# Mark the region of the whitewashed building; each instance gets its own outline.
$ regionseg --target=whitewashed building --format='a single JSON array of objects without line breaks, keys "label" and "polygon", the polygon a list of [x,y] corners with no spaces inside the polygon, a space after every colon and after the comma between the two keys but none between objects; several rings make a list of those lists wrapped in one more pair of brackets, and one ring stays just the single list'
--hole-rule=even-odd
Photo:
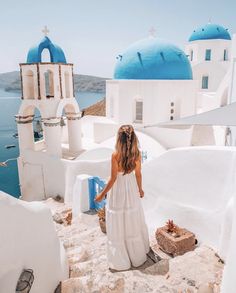
[{"label": "whitewashed building", "polygon": [[209,23],[200,27],[193,31],[185,48],[185,51],[188,56],[191,63],[193,74],[193,78],[198,81],[198,107],[203,109],[214,108],[227,104],[229,79],[227,73],[229,71],[231,58],[231,50],[232,44],[231,37],[227,29],[220,25]]}]

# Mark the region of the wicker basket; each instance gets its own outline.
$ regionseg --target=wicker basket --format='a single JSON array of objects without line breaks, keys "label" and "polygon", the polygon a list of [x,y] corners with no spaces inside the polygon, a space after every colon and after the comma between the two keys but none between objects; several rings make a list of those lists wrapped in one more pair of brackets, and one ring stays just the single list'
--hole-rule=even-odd
[{"label": "wicker basket", "polygon": [[98,214],[100,227],[102,232],[105,233],[106,233],[106,228],[105,213],[105,205],[104,207],[98,210]]},{"label": "wicker basket", "polygon": [[103,233],[106,233],[106,221],[103,219],[99,219],[99,222],[101,230]]}]

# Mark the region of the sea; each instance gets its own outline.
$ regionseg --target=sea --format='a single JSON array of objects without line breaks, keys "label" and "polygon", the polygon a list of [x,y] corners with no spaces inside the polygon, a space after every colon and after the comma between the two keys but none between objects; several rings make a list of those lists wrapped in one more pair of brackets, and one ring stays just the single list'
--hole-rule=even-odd
[{"label": "sea", "polygon": [[[18,157],[19,153],[18,138],[13,137],[17,132],[17,127],[14,116],[17,114],[21,103],[20,95],[19,93],[7,92],[0,88],[0,162],[4,162],[8,159],[13,159]],[[1,190],[13,196],[18,198],[20,195],[19,181],[18,177],[17,160],[12,160],[7,163],[7,167],[0,167],[0,190]],[[81,110],[101,100],[105,97],[105,93],[81,92],[76,92],[75,96]],[[5,147],[10,145],[14,145],[14,147],[10,148]]]}]

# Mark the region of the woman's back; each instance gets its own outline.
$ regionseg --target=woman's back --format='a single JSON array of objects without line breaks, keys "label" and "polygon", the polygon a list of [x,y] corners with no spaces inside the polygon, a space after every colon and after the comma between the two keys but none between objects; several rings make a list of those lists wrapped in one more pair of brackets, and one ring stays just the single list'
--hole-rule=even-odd
[{"label": "woman's back", "polygon": [[116,151],[112,154],[111,163],[111,176],[105,188],[95,199],[101,200],[107,192],[106,217],[107,243],[107,255],[109,267],[116,270],[124,270],[129,269],[132,265],[136,267],[141,265],[146,259],[146,254],[149,250],[149,243],[148,230],[146,224],[140,198],[145,195],[142,189],[141,166],[141,159],[140,152],[138,148],[138,140],[133,128],[131,125],[124,125],[119,128],[116,145]]}]

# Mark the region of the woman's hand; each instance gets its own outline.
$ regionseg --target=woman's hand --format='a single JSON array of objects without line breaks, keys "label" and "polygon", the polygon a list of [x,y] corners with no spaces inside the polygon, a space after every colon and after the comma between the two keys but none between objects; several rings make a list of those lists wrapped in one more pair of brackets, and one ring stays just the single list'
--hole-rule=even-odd
[{"label": "woman's hand", "polygon": [[144,191],[142,189],[138,192],[140,193],[140,198],[143,198],[144,196]]},{"label": "woman's hand", "polygon": [[99,202],[103,200],[104,196],[103,193],[99,193],[99,195],[98,193],[94,200],[95,202]]}]

